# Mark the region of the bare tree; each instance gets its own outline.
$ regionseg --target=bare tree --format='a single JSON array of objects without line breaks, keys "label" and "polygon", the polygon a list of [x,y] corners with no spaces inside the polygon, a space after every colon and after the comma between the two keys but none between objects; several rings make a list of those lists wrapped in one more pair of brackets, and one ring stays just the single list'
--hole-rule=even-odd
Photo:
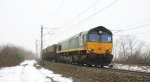
[{"label": "bare tree", "polygon": [[126,36],[123,36],[119,38],[121,39],[118,40],[118,43],[122,52],[123,52],[123,54],[124,60],[126,56],[127,46]]},{"label": "bare tree", "polygon": [[[118,54],[117,52],[118,60],[116,57],[115,62],[123,63],[138,64],[150,65],[150,47],[145,45],[147,44],[146,43],[142,41],[137,40],[135,36],[131,36],[131,35],[129,36],[122,36],[118,39],[117,40],[116,42],[115,40],[115,46],[117,43],[117,47],[116,46],[113,48],[117,48],[117,50]],[[116,54],[115,51],[114,53]]]},{"label": "bare tree", "polygon": [[112,59],[117,60],[118,58],[118,50],[119,52],[118,45],[118,40],[116,40],[115,42],[114,40],[113,47],[113,52],[114,58]]},{"label": "bare tree", "polygon": [[142,54],[142,49],[144,48],[145,44],[143,41],[139,41],[137,45],[136,53],[135,54],[139,56]]},{"label": "bare tree", "polygon": [[148,62],[150,62],[150,47],[148,46],[147,45],[145,53],[146,55],[145,56],[145,60]]},{"label": "bare tree", "polygon": [[133,50],[137,42],[137,41],[135,36],[128,36],[127,39],[128,42],[127,43],[130,50],[130,54],[132,57],[133,53]]}]

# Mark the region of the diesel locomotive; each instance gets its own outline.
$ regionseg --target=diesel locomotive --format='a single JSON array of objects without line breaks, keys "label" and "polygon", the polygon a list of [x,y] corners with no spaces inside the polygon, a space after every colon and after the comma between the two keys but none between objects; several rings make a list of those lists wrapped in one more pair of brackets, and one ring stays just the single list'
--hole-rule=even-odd
[{"label": "diesel locomotive", "polygon": [[65,40],[58,42],[58,44],[53,44],[55,45],[50,46],[43,50],[43,52],[42,56],[43,60],[53,60],[63,62],[75,64],[81,64],[81,65],[85,64],[89,66],[91,65],[102,66],[100,67],[106,66],[110,64],[113,58],[112,52],[112,48],[113,44],[112,43],[113,39],[112,36],[112,32],[108,29],[102,26],[98,26],[98,27],[93,28],[87,31],[78,33],[78,34],[71,37]]}]

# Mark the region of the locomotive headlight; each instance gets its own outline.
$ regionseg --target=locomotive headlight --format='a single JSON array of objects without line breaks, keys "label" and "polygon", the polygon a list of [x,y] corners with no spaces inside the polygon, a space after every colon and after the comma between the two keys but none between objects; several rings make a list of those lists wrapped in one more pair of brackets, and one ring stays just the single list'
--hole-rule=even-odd
[{"label": "locomotive headlight", "polygon": [[88,49],[89,52],[93,52],[95,50],[93,49]]},{"label": "locomotive headlight", "polygon": [[102,31],[99,31],[100,34],[102,34]]},{"label": "locomotive headlight", "polygon": [[109,53],[113,50],[108,49],[105,51]]}]

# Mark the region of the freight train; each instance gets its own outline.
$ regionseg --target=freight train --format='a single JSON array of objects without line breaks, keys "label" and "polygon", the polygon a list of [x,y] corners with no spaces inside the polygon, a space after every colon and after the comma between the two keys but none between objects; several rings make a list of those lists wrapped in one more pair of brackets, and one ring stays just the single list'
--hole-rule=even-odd
[{"label": "freight train", "polygon": [[48,47],[43,50],[42,59],[45,60],[51,60],[68,63],[75,64],[85,65],[86,64],[88,66],[94,65],[104,67],[102,66],[106,66],[110,64],[113,58],[112,52],[112,48],[113,44],[112,43],[113,39],[112,36],[112,32],[108,29],[102,26],[98,26],[98,27],[93,28],[87,31],[81,32],[76,35],[73,36],[65,40],[61,41],[56,44],[52,45]]}]

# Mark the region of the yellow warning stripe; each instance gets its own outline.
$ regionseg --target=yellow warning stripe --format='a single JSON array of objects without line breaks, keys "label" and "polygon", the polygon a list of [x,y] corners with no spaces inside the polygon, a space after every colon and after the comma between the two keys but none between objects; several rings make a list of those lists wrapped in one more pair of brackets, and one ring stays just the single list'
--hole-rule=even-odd
[{"label": "yellow warning stripe", "polygon": [[76,49],[72,49],[59,51],[57,53],[67,52],[71,52],[76,51],[87,50],[84,48],[74,48]]}]

